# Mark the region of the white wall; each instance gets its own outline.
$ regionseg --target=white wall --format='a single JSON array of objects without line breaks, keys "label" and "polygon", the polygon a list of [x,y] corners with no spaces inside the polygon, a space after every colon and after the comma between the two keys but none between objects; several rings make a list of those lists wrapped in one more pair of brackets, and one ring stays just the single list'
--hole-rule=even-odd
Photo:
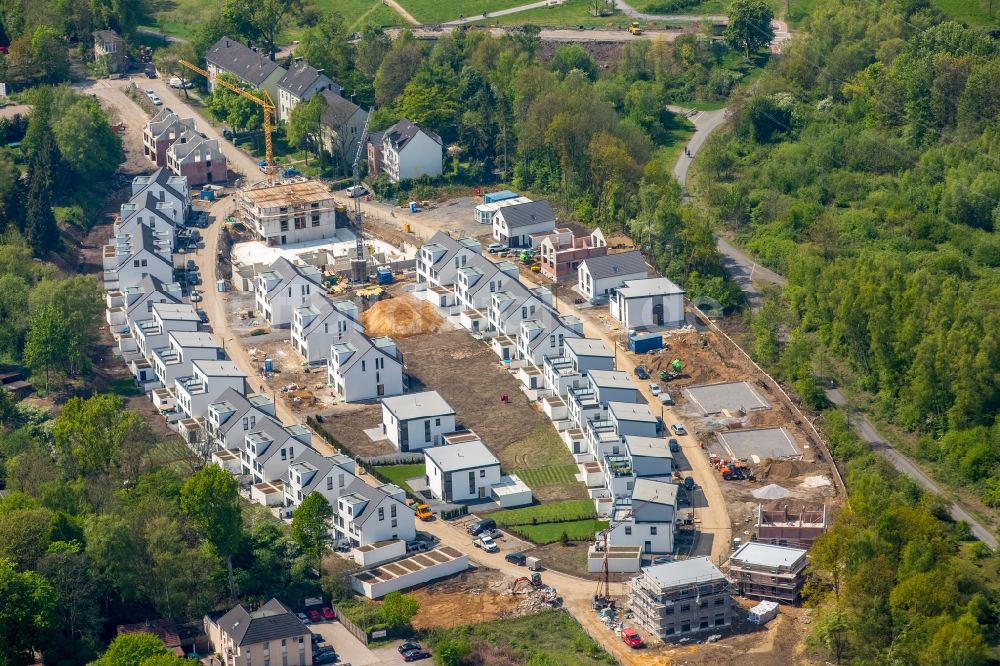
[{"label": "white wall", "polygon": [[[490,487],[500,482],[501,477],[499,464],[454,472],[450,472],[451,478],[451,497],[446,497],[445,490],[447,476],[428,457],[425,461],[429,487],[434,495],[443,501],[460,502],[490,497]],[[469,473],[473,474],[473,486],[470,493]]]},{"label": "white wall", "polygon": [[355,591],[371,599],[380,598],[391,592],[408,589],[427,582],[459,573],[469,568],[468,556],[463,554],[459,557],[381,582],[361,581],[356,576],[352,576],[352,586]]},{"label": "white wall", "polygon": [[[645,552],[658,553],[671,553],[673,549],[673,523],[636,523],[624,522],[616,525],[610,530],[608,537],[609,544],[616,546],[630,545],[642,547]],[[645,545],[648,540],[651,548],[646,552]],[[651,533],[655,530],[656,534]]]},{"label": "white wall", "polygon": [[408,142],[399,153],[399,180],[404,180],[424,175],[434,176],[442,174],[442,146],[421,131]]},{"label": "white wall", "polygon": [[[402,365],[374,349],[370,349],[363,358],[351,366],[345,378],[335,372],[333,366],[329,366],[328,379],[342,399],[351,402],[403,394]],[[375,358],[384,359],[384,368],[376,369]],[[365,364],[362,371],[362,360]],[[379,393],[379,386],[383,388]]]},{"label": "white wall", "polygon": [[[442,441],[441,435],[456,431],[454,414],[413,419],[400,423],[383,404],[383,430],[395,448],[401,451],[416,451],[427,447],[440,445]],[[404,441],[407,448],[402,448]],[[429,423],[429,439],[427,428]]]},{"label": "white wall", "polygon": [[611,315],[628,329],[649,326],[656,326],[653,313],[655,306],[662,305],[662,326],[679,326],[684,323],[683,294],[675,294],[626,299],[619,293],[616,298],[611,300],[610,307]]},{"label": "white wall", "polygon": [[299,276],[295,278],[287,285],[273,292],[267,292],[262,278],[258,277],[256,291],[256,306],[259,311],[264,312],[271,326],[281,328],[290,326],[294,309],[309,302],[311,294],[320,292],[320,286],[304,277]]}]

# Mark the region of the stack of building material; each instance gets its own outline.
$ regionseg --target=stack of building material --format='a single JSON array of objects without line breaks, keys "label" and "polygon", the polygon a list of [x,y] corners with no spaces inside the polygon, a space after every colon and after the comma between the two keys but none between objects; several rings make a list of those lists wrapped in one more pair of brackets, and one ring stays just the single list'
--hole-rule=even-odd
[{"label": "stack of building material", "polygon": [[748,616],[748,620],[751,624],[764,625],[778,615],[779,609],[779,604],[772,601],[763,601],[750,609]]}]

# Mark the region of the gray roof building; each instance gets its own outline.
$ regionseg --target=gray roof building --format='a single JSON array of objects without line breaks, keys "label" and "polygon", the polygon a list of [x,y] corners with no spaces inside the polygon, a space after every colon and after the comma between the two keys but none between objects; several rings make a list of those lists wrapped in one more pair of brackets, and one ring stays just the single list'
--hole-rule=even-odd
[{"label": "gray roof building", "polygon": [[278,83],[278,87],[284,90],[296,98],[300,99],[313,87],[326,88],[339,96],[344,89],[325,75],[323,70],[318,70],[307,64],[297,59]]},{"label": "gray roof building", "polygon": [[544,201],[534,201],[507,206],[498,211],[506,222],[509,229],[530,226],[550,221],[555,222],[555,215],[549,203]]},{"label": "gray roof building", "polygon": [[427,391],[383,398],[382,402],[385,408],[401,422],[419,418],[431,418],[446,415],[455,415],[455,411],[437,391]]},{"label": "gray roof building", "polygon": [[499,466],[500,462],[480,440],[466,442],[436,447],[431,447],[424,450],[424,456],[445,473],[490,466]]},{"label": "gray roof building", "polygon": [[220,618],[217,623],[221,630],[238,646],[250,645],[285,638],[291,638],[310,634],[309,629],[297,618],[293,612],[276,599],[272,599],[255,611],[249,612],[242,605],[238,605]]},{"label": "gray roof building", "polygon": [[724,575],[711,561],[709,557],[698,557],[685,560],[680,560],[643,568],[644,573],[663,588],[668,589],[679,585],[697,582],[705,582],[725,579]]},{"label": "gray roof building", "polygon": [[327,103],[327,110],[323,113],[322,121],[331,127],[338,128],[346,124],[360,109],[358,105],[342,95],[341,91],[333,90],[324,90],[322,93]]},{"label": "gray roof building", "polygon": [[617,254],[611,254],[604,256],[587,258],[584,263],[594,280],[614,277],[618,275],[622,276],[647,272],[647,267],[640,251],[631,251]]},{"label": "gray roof building", "polygon": [[264,54],[259,53],[239,41],[226,37],[222,37],[212,46],[206,56],[206,61],[211,64],[234,75],[253,86],[260,87],[279,66]]},{"label": "gray roof building", "polygon": [[421,131],[439,144],[443,144],[441,138],[435,133],[429,130],[421,128],[411,122],[404,118],[383,132],[383,141],[388,140],[395,150],[399,151],[412,139]]}]

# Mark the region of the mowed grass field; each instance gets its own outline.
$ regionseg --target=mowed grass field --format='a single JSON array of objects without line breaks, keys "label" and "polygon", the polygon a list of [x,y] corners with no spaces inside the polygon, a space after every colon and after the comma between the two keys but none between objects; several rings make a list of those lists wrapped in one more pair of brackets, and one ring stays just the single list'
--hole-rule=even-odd
[{"label": "mowed grass field", "polygon": [[576,483],[576,475],[579,469],[572,464],[522,469],[517,471],[517,476],[531,488]]},{"label": "mowed grass field", "polygon": [[500,526],[530,525],[552,523],[596,518],[596,510],[592,500],[577,500],[514,509],[502,510],[489,514]]},{"label": "mowed grass field", "polygon": [[571,500],[586,498],[586,490],[583,484],[576,480],[577,468],[568,449],[554,428],[548,423],[535,425],[526,437],[507,446],[499,455],[504,473],[514,473],[531,488],[535,497],[541,501]]},{"label": "mowed grass field", "polygon": [[409,464],[407,465],[394,465],[378,466],[373,468],[386,477],[392,482],[404,489],[412,491],[406,480],[424,476],[426,469],[424,464]]},{"label": "mowed grass field", "polygon": [[987,9],[988,2],[981,2],[977,0],[932,0],[932,4],[946,14],[958,20],[974,26],[980,26],[995,27],[1000,25],[1000,0],[993,0],[992,15]]},{"label": "mowed grass field", "polygon": [[560,541],[564,532],[570,541],[584,541],[593,540],[595,535],[608,527],[609,522],[595,519],[558,523],[550,523],[538,525],[520,525],[508,529],[536,544],[548,544]]}]

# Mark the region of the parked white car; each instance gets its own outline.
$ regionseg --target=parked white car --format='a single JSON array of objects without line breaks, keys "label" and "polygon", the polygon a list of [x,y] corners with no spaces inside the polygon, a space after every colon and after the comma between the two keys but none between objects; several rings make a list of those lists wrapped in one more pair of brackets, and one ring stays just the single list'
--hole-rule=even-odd
[{"label": "parked white car", "polygon": [[650,386],[650,390],[653,395],[654,396],[658,396],[660,395],[661,391],[660,387],[658,383],[651,383]]},{"label": "parked white car", "polygon": [[490,553],[499,552],[499,547],[491,536],[482,536],[474,542],[476,546]]}]

